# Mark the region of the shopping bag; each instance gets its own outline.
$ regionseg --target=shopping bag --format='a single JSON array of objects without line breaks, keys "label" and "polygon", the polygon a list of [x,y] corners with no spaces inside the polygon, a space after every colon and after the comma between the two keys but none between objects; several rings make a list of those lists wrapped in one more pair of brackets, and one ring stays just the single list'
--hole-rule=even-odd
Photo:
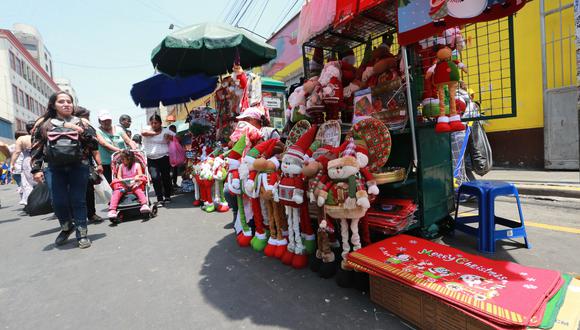
[{"label": "shopping bag", "polygon": [[38,184],[34,187],[27,200],[27,204],[23,210],[30,216],[42,215],[52,213],[53,211],[50,192],[48,185],[44,182]]},{"label": "shopping bag", "polygon": [[96,203],[101,204],[108,204],[112,196],[112,190],[108,182],[102,174],[100,174],[100,179],[101,179],[99,184],[94,185],[95,197],[95,199]]},{"label": "shopping bag", "polygon": [[483,176],[489,172],[493,166],[492,151],[485,131],[480,121],[474,121],[474,122],[471,128],[470,145],[470,152],[472,165],[474,172],[481,176]]},{"label": "shopping bag", "polygon": [[181,145],[176,137],[174,137],[172,141],[169,144],[169,157],[170,163],[172,167],[176,167],[181,165],[185,163],[186,159],[185,155],[185,151],[183,147]]}]

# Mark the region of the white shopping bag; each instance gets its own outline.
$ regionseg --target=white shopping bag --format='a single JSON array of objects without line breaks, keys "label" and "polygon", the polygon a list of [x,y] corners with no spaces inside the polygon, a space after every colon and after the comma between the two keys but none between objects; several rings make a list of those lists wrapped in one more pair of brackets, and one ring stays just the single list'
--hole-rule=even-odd
[{"label": "white shopping bag", "polygon": [[101,204],[107,204],[109,203],[112,196],[112,189],[109,184],[108,182],[102,174],[100,174],[101,181],[100,184],[94,185],[95,195],[95,199],[96,203]]}]

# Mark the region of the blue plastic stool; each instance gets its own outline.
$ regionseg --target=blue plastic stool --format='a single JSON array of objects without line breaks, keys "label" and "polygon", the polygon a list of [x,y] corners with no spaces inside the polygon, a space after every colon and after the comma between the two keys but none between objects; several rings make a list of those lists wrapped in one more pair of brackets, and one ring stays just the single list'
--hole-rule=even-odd
[{"label": "blue plastic stool", "polygon": [[[523,236],[526,248],[530,249],[532,247],[528,242],[521,205],[517,188],[512,183],[500,181],[482,181],[488,188],[488,198],[490,221],[487,222],[488,228],[488,232],[492,234],[488,237],[489,241],[486,247],[486,252],[493,253],[495,252],[495,242],[498,240],[520,238]],[[495,216],[495,199],[499,196],[514,196],[516,200],[519,214],[519,222]],[[495,230],[495,224],[499,224],[510,228],[508,229]]]},{"label": "blue plastic stool", "polygon": [[[478,250],[482,251],[486,250],[487,243],[489,240],[487,230],[482,230],[485,226],[483,219],[488,219],[487,210],[488,212],[487,192],[484,186],[480,185],[478,181],[473,181],[464,183],[459,187],[457,195],[455,215],[455,230],[459,230],[467,234],[478,238]],[[475,216],[458,217],[459,202],[462,195],[475,196],[478,200],[478,204],[479,214]],[[466,224],[476,223],[480,224],[477,229]]]},{"label": "blue plastic stool", "polygon": [[[501,181],[473,181],[462,184],[459,189],[456,207],[455,222],[455,229],[459,230],[468,234],[478,237],[478,250],[482,252],[491,253],[495,253],[495,241],[503,239],[510,239],[524,237],[526,248],[532,248],[528,242],[527,237],[522,210],[517,189],[513,184]],[[495,216],[495,199],[499,196],[511,196],[512,194],[516,199],[520,221],[518,222]],[[459,200],[462,195],[469,195],[478,197],[479,216],[474,216],[458,217]],[[499,224],[508,227],[508,229],[495,230],[495,224]],[[474,228],[465,224],[479,222],[479,228]]]}]

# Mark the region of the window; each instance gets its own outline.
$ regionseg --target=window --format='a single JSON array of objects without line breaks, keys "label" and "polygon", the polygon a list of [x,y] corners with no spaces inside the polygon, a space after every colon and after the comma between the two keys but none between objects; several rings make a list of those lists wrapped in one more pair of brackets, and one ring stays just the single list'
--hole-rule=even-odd
[{"label": "window", "polygon": [[21,76],[23,76],[24,78],[25,70],[25,64],[24,60],[21,60],[20,63],[20,68]]},{"label": "window", "polygon": [[26,49],[30,51],[37,51],[38,49],[37,45],[33,44],[23,44]]},{"label": "window", "polygon": [[22,74],[21,71],[21,63],[20,59],[16,58],[16,70],[17,74],[21,75]]},{"label": "window", "polygon": [[14,85],[12,85],[13,101],[14,103],[18,104],[18,88]]},{"label": "window", "polygon": [[24,98],[24,94],[22,90],[19,90],[19,104],[22,106],[26,105],[25,104]]},{"label": "window", "polygon": [[10,62],[10,66],[12,70],[16,71],[16,58],[13,52],[11,51],[9,51]]},{"label": "window", "polygon": [[27,94],[25,94],[25,108],[29,110],[31,109],[30,96]]}]

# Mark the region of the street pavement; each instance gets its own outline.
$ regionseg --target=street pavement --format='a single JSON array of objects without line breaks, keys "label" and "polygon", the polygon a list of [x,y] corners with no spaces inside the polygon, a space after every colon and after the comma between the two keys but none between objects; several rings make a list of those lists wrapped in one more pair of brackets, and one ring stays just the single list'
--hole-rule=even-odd
[{"label": "street pavement", "polygon": [[[111,228],[107,222],[89,226],[89,234],[94,246],[85,250],[77,249],[74,239],[61,248],[52,244],[59,230],[57,221],[47,216],[28,217],[20,215],[15,186],[0,186],[0,254],[0,327],[7,329],[240,329],[280,328],[291,329],[354,329],[405,329],[410,328],[394,315],[370,302],[368,293],[338,287],[334,281],[322,279],[307,269],[298,271],[246,248],[238,248],[230,228],[231,214],[208,214],[190,206],[191,195],[177,195],[169,207],[160,209],[158,217],[146,222],[135,220]],[[539,199],[525,198],[524,207],[532,249],[528,250],[510,242],[499,244],[494,258],[514,261],[530,266],[545,267],[569,272],[580,271],[580,261],[576,253],[580,248],[580,201],[569,199]],[[439,241],[474,253],[475,239],[460,234],[443,238]],[[515,205],[505,198],[498,202],[498,213],[507,216],[515,216]],[[99,205],[100,215],[105,216],[104,205]],[[474,212],[468,204],[461,212]]]}]

